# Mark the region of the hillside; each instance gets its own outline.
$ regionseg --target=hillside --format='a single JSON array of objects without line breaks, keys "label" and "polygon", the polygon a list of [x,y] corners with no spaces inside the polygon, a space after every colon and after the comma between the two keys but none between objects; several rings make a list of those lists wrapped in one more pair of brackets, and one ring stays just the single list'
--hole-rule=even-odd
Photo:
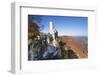
[{"label": "hillside", "polygon": [[88,41],[87,37],[83,36],[59,36],[59,38],[65,42],[67,46],[71,47],[71,48],[76,54],[79,58],[87,58],[88,56],[88,52],[87,45],[88,45],[87,41]]}]

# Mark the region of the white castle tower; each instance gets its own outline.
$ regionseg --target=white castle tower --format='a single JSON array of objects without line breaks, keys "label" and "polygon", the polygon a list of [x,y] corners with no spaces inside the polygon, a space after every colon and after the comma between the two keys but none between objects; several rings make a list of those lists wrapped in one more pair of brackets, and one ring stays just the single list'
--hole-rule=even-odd
[{"label": "white castle tower", "polygon": [[51,20],[49,23],[49,29],[50,27],[49,31],[51,31],[53,27],[53,22]]},{"label": "white castle tower", "polygon": [[57,31],[52,21],[50,21],[49,24],[49,29],[50,27],[49,31],[53,38],[54,41],[56,39],[56,35]]},{"label": "white castle tower", "polygon": [[[58,33],[52,21],[50,21],[49,24],[49,32],[51,35],[53,39],[53,44],[52,42],[53,46],[57,47],[58,45],[57,40],[56,42],[57,34]],[[48,43],[50,43],[49,39],[48,38]]]}]

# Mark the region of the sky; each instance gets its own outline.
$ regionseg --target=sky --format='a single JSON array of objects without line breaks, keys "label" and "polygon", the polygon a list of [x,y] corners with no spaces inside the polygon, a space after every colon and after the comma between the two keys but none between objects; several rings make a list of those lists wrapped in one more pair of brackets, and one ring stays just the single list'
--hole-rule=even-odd
[{"label": "sky", "polygon": [[40,26],[44,26],[41,31],[45,33],[48,33],[49,31],[49,22],[52,21],[56,28],[58,32],[58,35],[63,36],[67,35],[70,36],[88,36],[88,17],[84,17],[74,16],[52,16],[38,15],[28,15],[28,19],[30,19],[34,22],[35,22]]}]

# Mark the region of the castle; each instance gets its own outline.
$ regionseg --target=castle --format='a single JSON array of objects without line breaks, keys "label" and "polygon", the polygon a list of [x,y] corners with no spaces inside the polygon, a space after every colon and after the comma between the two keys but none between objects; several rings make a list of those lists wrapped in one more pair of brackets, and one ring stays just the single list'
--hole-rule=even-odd
[{"label": "castle", "polygon": [[[57,40],[58,36],[58,32],[55,27],[52,21],[50,21],[49,24],[49,32],[52,37],[52,45],[56,47],[59,47]],[[48,37],[47,39],[48,43],[50,43],[50,39]]]}]

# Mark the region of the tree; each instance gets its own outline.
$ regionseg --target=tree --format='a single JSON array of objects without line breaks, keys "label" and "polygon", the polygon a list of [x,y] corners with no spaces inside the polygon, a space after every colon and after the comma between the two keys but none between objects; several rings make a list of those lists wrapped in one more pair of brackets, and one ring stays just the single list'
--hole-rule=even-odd
[{"label": "tree", "polygon": [[39,27],[39,31],[43,30],[44,29],[44,25],[42,23],[41,25],[42,17],[41,15],[28,15],[28,20],[34,22],[32,23],[37,23],[37,24]]},{"label": "tree", "polygon": [[64,59],[68,58],[67,50],[65,49],[66,45],[66,43],[61,40],[60,39],[59,44],[61,51],[62,59]]},{"label": "tree", "polygon": [[32,40],[38,36],[40,32],[39,31],[39,26],[35,23],[31,21],[28,21],[28,40]]}]

